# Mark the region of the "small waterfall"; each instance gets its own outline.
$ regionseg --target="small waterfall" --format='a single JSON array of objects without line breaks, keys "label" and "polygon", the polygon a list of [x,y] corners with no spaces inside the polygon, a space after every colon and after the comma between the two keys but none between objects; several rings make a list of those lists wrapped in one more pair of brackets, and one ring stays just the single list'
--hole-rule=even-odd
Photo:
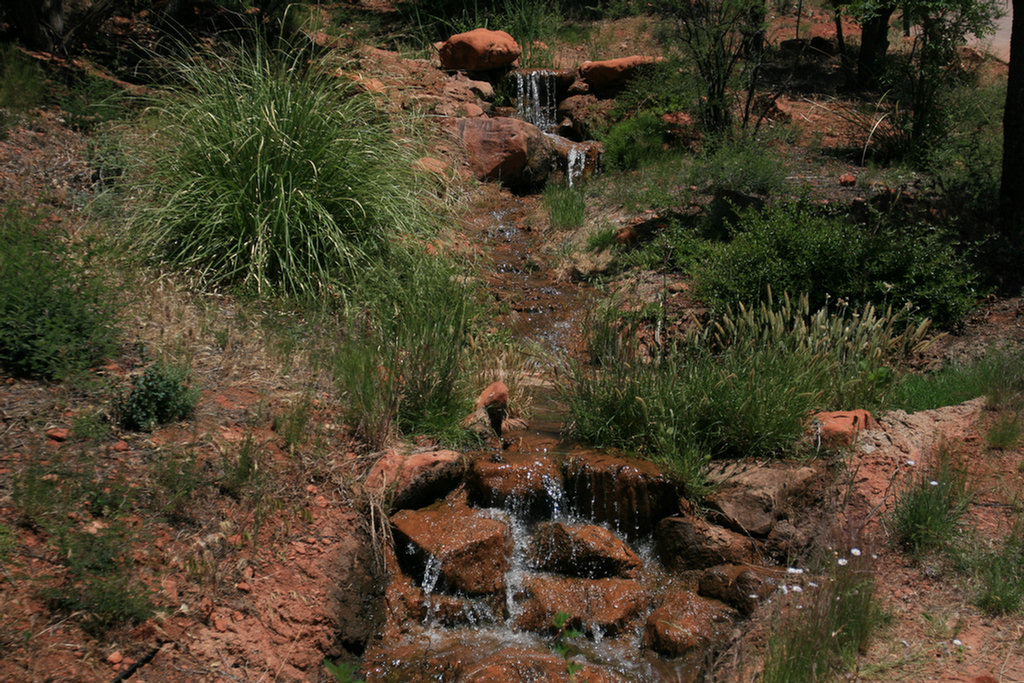
[{"label": "small waterfall", "polygon": [[569,151],[567,155],[567,166],[566,175],[569,187],[573,187],[575,182],[582,178],[586,163],[586,151],[582,146],[574,144]]},{"label": "small waterfall", "polygon": [[554,71],[546,70],[537,70],[523,71],[515,71],[517,98],[517,117],[534,125],[546,132],[554,130],[556,126],[556,75]]}]

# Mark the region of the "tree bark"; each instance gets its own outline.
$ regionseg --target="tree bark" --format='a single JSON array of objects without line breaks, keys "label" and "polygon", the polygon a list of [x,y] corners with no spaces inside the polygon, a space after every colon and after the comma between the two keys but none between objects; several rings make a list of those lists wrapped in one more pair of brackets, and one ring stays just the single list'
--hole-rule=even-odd
[{"label": "tree bark", "polygon": [[17,37],[26,47],[50,52],[61,45],[64,33],[64,0],[16,0],[6,10],[13,26]]},{"label": "tree bark", "polygon": [[1018,241],[1024,232],[1024,0],[1013,0],[1012,11],[1009,72],[1003,122],[1004,135],[1002,172],[1000,191],[1000,210],[1006,235]]},{"label": "tree bark", "polygon": [[879,9],[877,14],[862,23],[861,45],[858,58],[857,79],[859,86],[865,88],[873,88],[877,86],[884,69],[885,57],[889,44],[888,39],[889,23],[895,7],[891,5]]}]

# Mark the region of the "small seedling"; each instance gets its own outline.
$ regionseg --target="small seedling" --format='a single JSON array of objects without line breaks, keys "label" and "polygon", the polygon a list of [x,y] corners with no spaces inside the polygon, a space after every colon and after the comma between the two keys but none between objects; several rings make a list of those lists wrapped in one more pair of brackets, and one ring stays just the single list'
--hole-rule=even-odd
[{"label": "small seedling", "polygon": [[340,661],[336,662],[332,662],[329,660],[324,660],[324,665],[328,672],[332,675],[338,683],[364,683],[363,679],[357,677],[358,665],[353,663]]},{"label": "small seedling", "polygon": [[582,668],[581,664],[569,660],[572,652],[570,641],[583,636],[582,632],[569,627],[571,615],[565,612],[559,612],[552,618],[552,623],[557,630],[552,648],[555,652],[565,660],[566,668],[571,683],[575,680],[575,674]]},{"label": "small seedling", "polygon": [[199,398],[199,390],[188,385],[189,370],[185,367],[166,364],[158,361],[148,368],[143,375],[135,379],[131,390],[118,403],[116,408],[122,428],[134,431],[151,431],[155,426],[185,419],[191,415]]}]

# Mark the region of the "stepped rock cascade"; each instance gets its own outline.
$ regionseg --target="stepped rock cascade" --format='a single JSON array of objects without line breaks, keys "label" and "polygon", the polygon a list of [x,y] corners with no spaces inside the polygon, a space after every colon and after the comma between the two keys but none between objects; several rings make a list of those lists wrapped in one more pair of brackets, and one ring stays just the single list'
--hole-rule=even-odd
[{"label": "stepped rock cascade", "polygon": [[518,118],[534,125],[545,132],[552,132],[557,124],[556,118],[557,102],[556,73],[550,70],[519,70],[514,73],[516,84],[516,114]]}]

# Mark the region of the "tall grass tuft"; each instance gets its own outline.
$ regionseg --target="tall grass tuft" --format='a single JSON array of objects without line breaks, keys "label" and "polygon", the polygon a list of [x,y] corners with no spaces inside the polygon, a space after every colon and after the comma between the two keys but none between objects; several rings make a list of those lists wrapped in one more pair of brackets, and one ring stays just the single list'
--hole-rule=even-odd
[{"label": "tall grass tuft", "polygon": [[836,669],[850,665],[883,616],[873,597],[874,577],[862,557],[840,557],[828,573],[827,581],[820,587],[800,595],[809,595],[803,609],[790,612],[770,638],[763,671],[760,681],[764,683],[791,683],[829,680]]},{"label": "tall grass tuft", "polygon": [[581,188],[555,184],[551,184],[545,187],[543,202],[549,213],[551,227],[557,229],[576,229],[584,224],[586,209],[585,195]]},{"label": "tall grass tuft", "polygon": [[209,53],[171,63],[169,78],[179,84],[162,91],[149,102],[152,119],[151,134],[135,146],[136,170],[129,179],[136,198],[126,239],[164,260],[199,273],[207,286],[242,289],[261,294],[340,297],[372,262],[388,258],[395,236],[422,233],[431,221],[422,204],[409,155],[392,135],[390,124],[364,95],[358,94],[301,50],[275,50],[256,37],[250,43],[226,56]]},{"label": "tall grass tuft", "polygon": [[898,494],[890,522],[890,527],[894,537],[899,544],[916,555],[947,546],[954,538],[970,499],[966,484],[966,474],[961,464],[957,462],[955,450],[949,443],[942,443],[936,452],[934,465],[920,473]]},{"label": "tall grass tuft", "polygon": [[981,396],[987,396],[990,407],[1018,410],[1024,406],[1024,350],[1017,345],[1001,349],[991,349],[984,355],[972,361],[949,363],[937,372],[905,376],[892,397],[893,406],[910,412],[937,408],[958,403]]},{"label": "tall grass tuft", "polygon": [[806,296],[795,302],[784,296],[783,301],[724,315],[718,322],[645,358],[636,344],[637,329],[608,314],[593,321],[589,327],[594,364],[578,362],[570,366],[564,392],[573,431],[583,439],[605,446],[617,446],[667,464],[683,475],[682,483],[694,491],[701,487],[703,465],[711,457],[780,455],[791,451],[805,429],[809,413],[816,409],[878,405],[890,386],[891,366],[922,344],[928,325],[902,327],[901,316],[891,311],[880,313],[869,305],[861,309],[822,309],[811,315]]}]

